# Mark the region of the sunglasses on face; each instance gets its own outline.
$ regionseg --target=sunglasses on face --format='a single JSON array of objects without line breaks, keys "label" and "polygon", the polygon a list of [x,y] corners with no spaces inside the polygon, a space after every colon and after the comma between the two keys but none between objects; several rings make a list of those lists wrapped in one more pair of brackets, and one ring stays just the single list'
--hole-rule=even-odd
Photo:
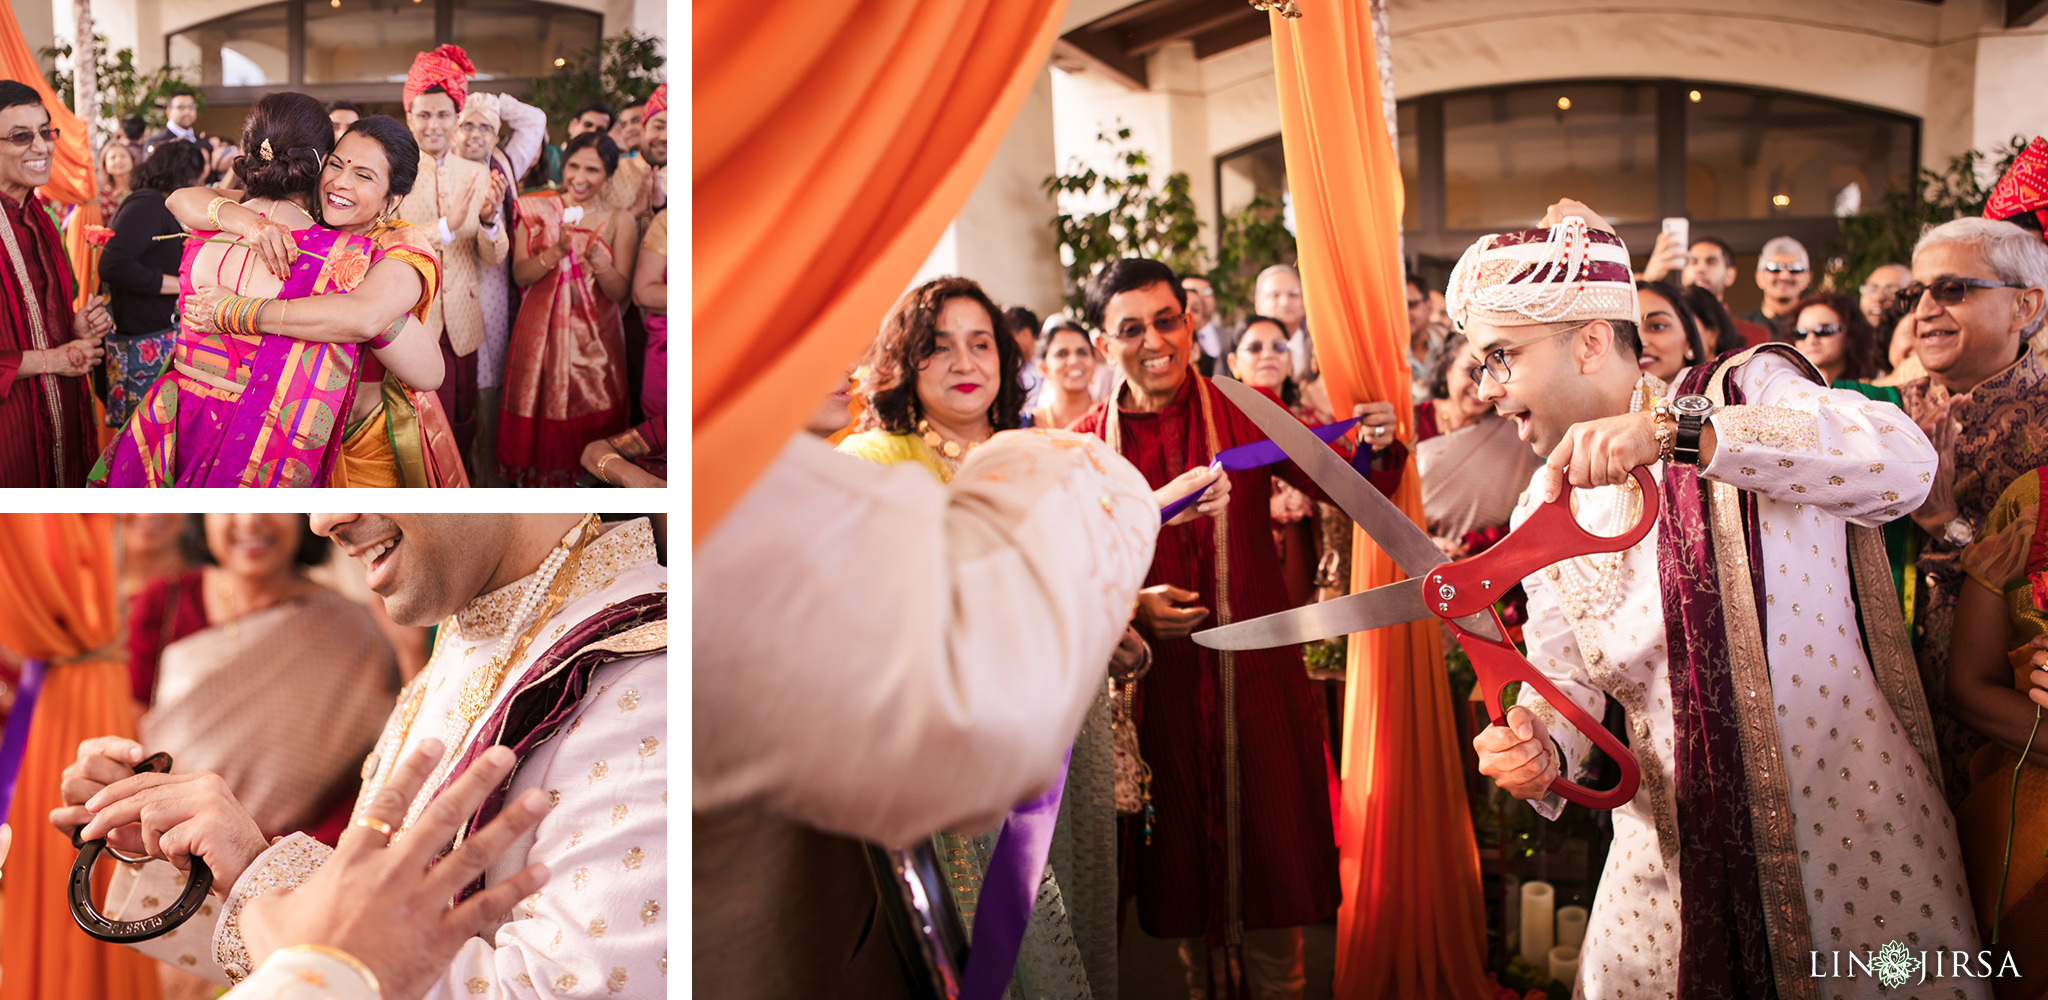
[{"label": "sunglasses on face", "polygon": [[1931,293],[1936,302],[1944,306],[1962,304],[1971,289],[2003,288],[2027,288],[2024,284],[1963,277],[1947,277],[1928,283],[1914,283],[1898,290],[1896,294],[1897,303],[1907,309],[1916,309],[1923,295]]},{"label": "sunglasses on face", "polygon": [[1773,274],[1785,273],[1798,274],[1806,273],[1809,267],[1805,264],[1795,263],[1782,264],[1778,263],[1766,263],[1761,266],[1767,272]]},{"label": "sunglasses on face", "polygon": [[[1142,338],[1148,325],[1142,320],[1134,319],[1127,322],[1114,331],[1108,333],[1109,337],[1120,342],[1129,342]],[[1164,336],[1177,332],[1183,328],[1186,318],[1183,313],[1158,318],[1150,322],[1149,327]]]},{"label": "sunglasses on face", "polygon": [[46,126],[38,131],[25,129],[10,132],[4,137],[6,141],[18,147],[25,147],[31,144],[38,137],[47,142],[55,143],[61,135],[61,129]]},{"label": "sunglasses on face", "polygon": [[1842,333],[1842,327],[1834,324],[1825,324],[1812,327],[1793,330],[1792,338],[1794,342],[1802,341],[1808,337],[1822,338],[1835,336]]},{"label": "sunglasses on face", "polygon": [[1288,354],[1288,347],[1284,344],[1278,344],[1268,345],[1261,342],[1249,341],[1240,345],[1238,351],[1252,355],[1257,355],[1265,353],[1282,354]]}]

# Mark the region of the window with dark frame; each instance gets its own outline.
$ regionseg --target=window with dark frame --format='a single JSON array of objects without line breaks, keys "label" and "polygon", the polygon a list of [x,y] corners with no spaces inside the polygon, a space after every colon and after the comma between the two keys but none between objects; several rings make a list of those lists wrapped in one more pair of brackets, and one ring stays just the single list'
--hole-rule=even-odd
[{"label": "window with dark frame", "polygon": [[[1664,216],[1687,216],[1694,234],[1724,238],[1747,260],[1772,236],[1793,235],[1818,254],[1836,231],[1835,210],[1853,199],[1871,207],[1889,186],[1910,184],[1919,161],[1920,121],[1910,116],[1805,94],[1687,81],[1602,79],[1521,84],[1418,96],[1398,103],[1397,121],[1404,192],[1404,240],[1408,255],[1447,266],[1478,235],[1530,224],[1558,197],[1580,196],[1608,216],[1639,259],[1646,256]],[[1217,156],[1218,224],[1259,194],[1277,201],[1286,191],[1284,164],[1277,135]]]}]

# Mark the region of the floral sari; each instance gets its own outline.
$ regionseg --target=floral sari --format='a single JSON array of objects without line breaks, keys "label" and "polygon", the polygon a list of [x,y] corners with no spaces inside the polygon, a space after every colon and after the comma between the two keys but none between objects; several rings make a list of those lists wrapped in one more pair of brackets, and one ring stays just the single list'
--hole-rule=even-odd
[{"label": "floral sari", "polygon": [[[627,428],[626,365],[622,323],[618,306],[598,289],[595,276],[574,257],[528,288],[512,332],[503,387],[497,458],[501,475],[516,486],[571,486],[578,472],[581,452],[586,443],[619,433]],[[520,197],[519,216],[526,229],[529,247],[552,246],[560,237],[564,206],[557,192],[544,191]],[[600,237],[596,232],[571,226],[572,238],[579,254]]]},{"label": "floral sari", "polygon": [[[269,487],[325,485],[339,450],[341,429],[353,402],[359,366],[368,352],[361,345],[320,343],[283,337],[195,333],[180,327],[173,345],[171,365],[141,397],[134,412],[91,472],[91,486]],[[302,250],[277,297],[286,300],[353,289],[381,253],[371,239],[316,226],[293,234]],[[180,276],[181,294],[193,294],[192,262],[214,232],[199,231],[187,242]]]}]

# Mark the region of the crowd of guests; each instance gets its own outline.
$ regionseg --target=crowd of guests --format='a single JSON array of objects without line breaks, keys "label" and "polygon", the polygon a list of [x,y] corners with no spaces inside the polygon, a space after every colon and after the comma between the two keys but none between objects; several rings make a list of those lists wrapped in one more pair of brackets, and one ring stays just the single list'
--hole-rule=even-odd
[{"label": "crowd of guests", "polygon": [[[1330,918],[1338,901],[1329,807],[1335,747],[1295,648],[1238,653],[1230,660],[1189,641],[1195,631],[1343,594],[1352,526],[1292,464],[1219,476],[1205,465],[1219,450],[1263,437],[1203,377],[1228,375],[1258,389],[1311,426],[1336,420],[1307,329],[1301,278],[1283,264],[1259,275],[1251,302],[1217,302],[1212,282],[1144,259],[1110,262],[1089,281],[1080,315],[1002,307],[970,279],[946,276],[911,289],[883,321],[879,338],[811,422],[810,432],[871,463],[916,465],[948,483],[973,451],[1003,430],[1050,426],[1099,436],[1143,471],[1162,502],[1201,489],[1209,493],[1165,526],[1124,640],[1104,670],[1095,726],[1084,726],[1068,773],[1140,758],[1115,796],[1070,776],[1062,823],[1081,808],[1121,813],[1119,879],[1053,865],[1064,901],[1032,918],[1070,923],[1071,937],[1028,938],[1017,975],[1034,991],[1076,967],[1097,976],[1115,945],[1081,932],[1133,894],[1146,932],[1177,940],[1193,996],[1243,972],[1258,995],[1301,995],[1301,926]],[[1936,446],[1941,462],[1926,503],[1887,526],[1887,550],[1940,739],[1944,785],[1957,815],[1983,934],[1998,920],[2023,967],[2048,951],[2011,943],[2048,916],[2048,808],[2039,807],[2048,743],[2031,741],[2036,714],[2048,700],[2048,562],[2044,562],[2048,439],[2048,248],[2031,208],[1999,218],[1959,219],[1928,231],[1909,262],[1879,266],[1854,293],[1815,288],[1808,251],[1789,237],[1768,242],[1755,269],[1764,304],[1738,318],[1723,303],[1736,274],[1732,247],[1710,237],[1682,246],[1663,236],[1636,281],[1640,368],[1673,385],[1686,369],[1772,342],[1792,345],[1817,381],[1900,406]],[[1414,450],[1427,530],[1448,557],[1464,558],[1499,542],[1541,456],[1480,396],[1473,352],[1445,318],[1443,293],[1412,276],[1407,285],[1411,387],[1406,434],[1397,432],[1393,404],[1360,404],[1361,428],[1335,445],[1347,455],[1371,447],[1370,481],[1390,493]],[[989,850],[985,836],[962,830],[936,834],[955,887],[970,904]],[[2005,778],[2026,746],[2019,849],[2004,850],[2010,803]],[[1240,780],[1245,798],[1226,802],[1222,783]]]},{"label": "crowd of guests", "polygon": [[[509,94],[469,93],[473,65],[456,45],[418,54],[403,88],[404,121],[286,91],[265,95],[250,109],[237,142],[196,131],[200,94],[176,92],[166,100],[166,128],[144,138],[141,118],[127,117],[95,162],[98,207],[109,232],[88,231],[91,274],[75,273],[61,241],[86,218],[42,198],[57,135],[35,89],[0,80],[0,198],[14,227],[0,284],[15,302],[0,319],[0,422],[21,430],[0,448],[0,486],[664,486],[666,477],[666,86],[617,110],[597,101],[579,108],[553,144],[547,114]],[[100,292],[74,309],[78,284],[96,281]]]}]

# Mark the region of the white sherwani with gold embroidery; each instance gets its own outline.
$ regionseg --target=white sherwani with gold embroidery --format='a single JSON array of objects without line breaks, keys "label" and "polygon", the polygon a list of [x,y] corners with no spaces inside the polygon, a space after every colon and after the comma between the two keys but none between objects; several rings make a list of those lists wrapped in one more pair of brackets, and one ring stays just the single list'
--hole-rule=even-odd
[{"label": "white sherwani with gold embroidery", "polygon": [[[1928,768],[1908,740],[1866,657],[1852,596],[1845,522],[1874,527],[1901,516],[1924,500],[1937,461],[1933,447],[1899,409],[1847,390],[1827,390],[1804,378],[1790,361],[1765,354],[1744,363],[1734,374],[1750,405],[1723,408],[1713,417],[1719,449],[1701,477],[1757,494],[1766,599],[1761,615],[1774,720],[1789,784],[1791,830],[1812,949],[1829,970],[1833,951],[1868,956],[1896,938],[1912,951],[1979,948],[1952,818]],[[1653,528],[1620,562],[1618,605],[1573,618],[1563,591],[1586,580],[1570,566],[1553,566],[1528,578],[1527,658],[1565,694],[1598,719],[1610,695],[1627,710],[1630,746],[1643,773],[1639,793],[1613,814],[1614,837],[1589,918],[1573,995],[1611,1000],[1676,997],[1681,905],[1669,660],[1657,557],[1660,528]],[[1963,998],[1987,995],[1977,979],[1935,980],[1882,993],[1875,977],[1813,979],[1804,964],[1792,975],[1816,997]],[[1536,708],[1581,782],[1588,778],[1592,744],[1525,687],[1519,702]],[[1620,486],[1577,492],[1577,518],[1589,530],[1609,535]],[[1519,526],[1539,496],[1534,479],[1513,520]],[[1563,802],[1554,795],[1532,804],[1554,819]],[[1759,828],[1786,819],[1760,815]]]},{"label": "white sherwani with gold embroidery", "polygon": [[[549,865],[550,882],[486,934],[466,943],[428,997],[652,997],[666,995],[666,941],[670,905],[666,882],[666,629],[656,622],[631,633],[655,653],[618,659],[598,669],[578,713],[552,738],[528,753],[513,775],[507,802],[531,788],[544,789],[556,807],[485,872],[487,883],[507,879],[535,861]],[[566,601],[511,670],[469,732],[447,732],[466,676],[494,655],[530,577],[478,598],[441,627],[430,663],[399,696],[401,707],[423,685],[423,701],[408,733],[402,709],[393,714],[369,762],[357,808],[380,788],[394,754],[408,754],[425,738],[443,739],[451,756],[460,756],[530,663],[571,627],[616,602],[668,589],[648,521],[639,520],[612,527],[587,547]],[[299,833],[277,842],[249,866],[222,906],[211,902],[187,925],[136,949],[217,981],[239,980],[254,971],[236,919],[246,901],[270,889],[303,884],[331,849]],[[159,911],[178,894],[184,875],[163,862],[122,867],[109,894],[109,916],[130,919]],[[436,784],[432,781],[411,808],[407,830]]]}]

